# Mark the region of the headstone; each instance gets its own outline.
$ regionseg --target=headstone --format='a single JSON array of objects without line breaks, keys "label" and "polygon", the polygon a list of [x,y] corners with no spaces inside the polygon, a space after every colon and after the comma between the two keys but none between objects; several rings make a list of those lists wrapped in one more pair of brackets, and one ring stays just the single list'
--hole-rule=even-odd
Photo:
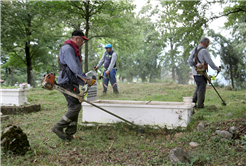
[{"label": "headstone", "polygon": [[197,127],[197,131],[200,131],[204,129],[204,124],[201,122],[200,122]]},{"label": "headstone", "polygon": [[[90,101],[94,101],[97,100],[97,73],[93,71],[88,71],[90,72],[86,73],[87,76],[93,79],[96,79],[96,81],[93,86],[92,85],[88,91],[88,93],[85,99],[86,100]],[[88,85],[85,87],[88,88]]]}]

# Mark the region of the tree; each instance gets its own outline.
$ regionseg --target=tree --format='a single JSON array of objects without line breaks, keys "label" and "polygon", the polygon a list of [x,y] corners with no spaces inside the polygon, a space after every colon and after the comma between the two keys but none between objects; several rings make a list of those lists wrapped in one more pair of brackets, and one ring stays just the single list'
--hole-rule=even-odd
[{"label": "tree", "polygon": [[[4,50],[12,54],[12,58],[18,59],[18,60],[27,67],[27,82],[32,85],[35,86],[32,73],[34,67],[38,67],[33,64],[40,62],[49,62],[50,58],[48,55],[48,48],[51,48],[53,44],[57,40],[53,34],[57,23],[49,24],[53,21],[51,15],[55,14],[48,11],[46,2],[12,1],[2,1],[1,3],[2,11],[1,9],[2,19],[2,26],[1,30],[2,38],[1,43]],[[61,29],[60,31],[56,31],[56,36],[62,33]]]},{"label": "tree", "polygon": [[[161,7],[154,8],[152,13],[154,13],[160,16],[158,22],[157,20],[158,30],[162,32],[161,39],[167,46],[164,52],[165,52],[161,59],[164,63],[165,69],[171,71],[173,82],[177,79],[179,83],[188,83],[189,67],[187,61],[189,55],[189,51],[199,42],[201,38],[204,33],[203,29],[206,25],[205,13],[198,10],[198,7],[202,5],[200,1],[160,1]],[[177,74],[177,77],[174,76]]]},{"label": "tree", "polygon": [[[210,33],[210,34],[215,40],[215,42],[219,44],[221,48],[218,54],[220,54],[221,59],[223,62],[224,67],[226,70],[224,71],[224,75],[226,79],[231,81],[232,87],[235,88],[237,86],[239,88],[245,88],[244,82],[245,84],[246,79],[245,74],[246,76],[246,67],[245,62],[246,54],[242,52],[245,51],[237,47],[236,46],[237,42],[234,40],[226,38],[220,34],[215,32],[211,30]],[[235,82],[236,84],[236,86],[235,87]]]},{"label": "tree", "polygon": [[[56,2],[60,5],[57,5],[62,11],[66,10],[66,14],[64,15],[67,21],[66,23],[74,29],[79,29],[84,30],[86,37],[90,40],[93,38],[117,38],[119,33],[124,29],[120,28],[122,24],[124,24],[123,20],[127,18],[123,17],[127,14],[124,14],[133,10],[134,6],[127,1],[115,1],[117,2],[109,1],[102,1],[98,0],[94,1],[88,0],[83,1],[78,1]],[[85,45],[84,58],[85,56],[84,65],[84,71],[88,73],[88,54],[89,42],[86,42]]]}]

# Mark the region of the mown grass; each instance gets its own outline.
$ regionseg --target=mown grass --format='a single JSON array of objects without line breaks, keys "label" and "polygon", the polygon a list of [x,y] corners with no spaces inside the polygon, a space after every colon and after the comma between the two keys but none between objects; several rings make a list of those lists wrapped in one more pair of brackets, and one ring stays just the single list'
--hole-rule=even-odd
[{"label": "mown grass", "polygon": [[[10,120],[1,122],[1,130],[8,124],[14,124],[20,126],[27,135],[32,149],[24,156],[15,156],[11,154],[1,152],[1,161],[2,165],[171,165],[168,155],[170,150],[178,146],[181,147],[192,156],[190,165],[231,165],[246,164],[246,140],[242,138],[221,143],[220,139],[210,139],[216,129],[228,129],[228,127],[233,125],[246,127],[246,103],[246,91],[228,91],[218,88],[219,92],[226,102],[228,106],[221,106],[221,102],[217,95],[211,87],[207,87],[205,105],[214,105],[219,109],[216,111],[212,111],[207,107],[196,112],[193,117],[192,123],[184,130],[178,128],[174,130],[169,130],[165,128],[154,129],[147,127],[144,134],[137,134],[134,128],[124,123],[119,123],[108,126],[94,126],[88,127],[82,126],[78,126],[78,131],[75,139],[71,142],[67,142],[59,139],[51,130],[53,126],[62,116],[66,111],[66,100],[60,92],[40,89],[31,89],[28,93],[28,102],[35,104],[40,103],[42,108],[40,112],[28,114],[11,115]],[[109,89],[107,95],[102,95],[102,84],[98,86],[98,99],[117,100],[172,101],[182,101],[182,97],[192,95],[195,85],[179,85],[171,83],[164,84],[158,83],[146,83],[136,84],[118,83],[120,94],[118,95],[113,94],[111,86]],[[196,132],[196,126],[201,120],[205,123],[205,130],[201,132]],[[188,145],[191,141],[200,143],[199,147],[193,148]],[[233,113],[233,116],[227,116],[228,113]],[[80,116],[80,123],[82,118],[82,110]]]}]

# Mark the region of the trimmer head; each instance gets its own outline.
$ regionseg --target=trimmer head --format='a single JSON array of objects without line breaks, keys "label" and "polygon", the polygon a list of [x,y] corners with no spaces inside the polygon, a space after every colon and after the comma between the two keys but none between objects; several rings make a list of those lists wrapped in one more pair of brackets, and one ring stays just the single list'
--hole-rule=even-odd
[{"label": "trimmer head", "polygon": [[224,106],[228,105],[224,102],[222,103],[220,104]]}]

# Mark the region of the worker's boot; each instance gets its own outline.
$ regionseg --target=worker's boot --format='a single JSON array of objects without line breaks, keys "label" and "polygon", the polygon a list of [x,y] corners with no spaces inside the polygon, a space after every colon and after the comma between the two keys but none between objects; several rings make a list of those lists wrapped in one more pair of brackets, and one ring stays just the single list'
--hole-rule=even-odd
[{"label": "worker's boot", "polygon": [[107,91],[107,87],[106,89],[103,85],[103,94],[106,95]]},{"label": "worker's boot", "polygon": [[118,87],[117,89],[117,84],[113,86],[113,91],[115,94],[119,94]]},{"label": "worker's boot", "polygon": [[206,91],[201,91],[203,92],[198,92],[197,95],[197,99],[198,105],[197,103],[197,108],[204,108],[205,94]]},{"label": "worker's boot", "polygon": [[193,107],[197,107],[197,103],[196,105],[197,101],[197,87],[193,95],[192,99],[192,103],[195,103],[195,106]]},{"label": "worker's boot", "polygon": [[71,122],[65,131],[65,132],[67,136],[67,138],[70,142],[73,138],[73,135],[77,132],[77,128],[78,116],[77,117],[73,122]]},{"label": "worker's boot", "polygon": [[67,133],[66,135],[63,131],[64,128],[68,127],[69,123],[70,122],[65,121],[63,118],[58,122],[56,123],[52,129],[53,132],[60,138],[64,140],[67,139]]}]

